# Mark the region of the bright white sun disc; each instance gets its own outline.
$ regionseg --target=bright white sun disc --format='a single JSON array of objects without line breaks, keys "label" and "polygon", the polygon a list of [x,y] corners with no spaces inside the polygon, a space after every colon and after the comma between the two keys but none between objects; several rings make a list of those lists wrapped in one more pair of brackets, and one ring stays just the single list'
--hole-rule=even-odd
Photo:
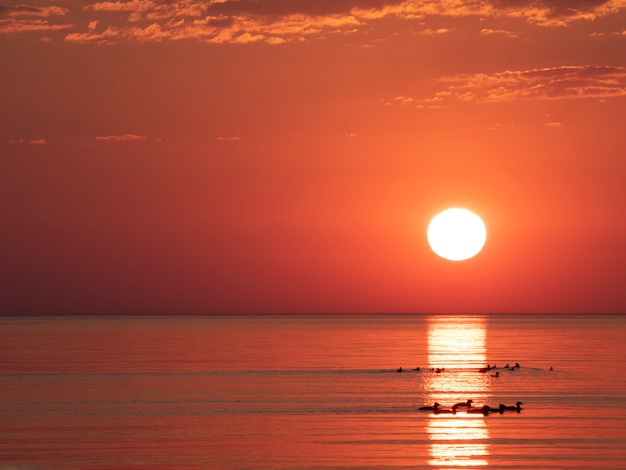
[{"label": "bright white sun disc", "polygon": [[428,227],[427,234],[428,242],[432,250],[440,257],[453,261],[459,261],[471,258],[480,252],[486,242],[486,228],[480,217],[467,209],[457,208],[450,208],[436,215],[431,221]]}]

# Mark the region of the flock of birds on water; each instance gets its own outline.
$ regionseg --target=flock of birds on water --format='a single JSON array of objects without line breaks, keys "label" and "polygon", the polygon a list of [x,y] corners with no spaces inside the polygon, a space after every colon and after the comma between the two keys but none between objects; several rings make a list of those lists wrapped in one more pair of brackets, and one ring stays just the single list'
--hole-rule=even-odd
[{"label": "flock of birds on water", "polygon": [[441,408],[439,403],[435,402],[432,406],[423,406],[419,408],[419,411],[431,411],[437,414],[456,414],[459,407],[460,408],[465,408],[465,412],[469,414],[481,414],[485,416],[492,412],[497,412],[502,414],[506,411],[513,411],[520,413],[522,409],[521,406],[523,403],[519,401],[513,406],[508,406],[500,403],[498,407],[493,407],[488,405],[484,405],[480,407],[473,407],[473,400],[469,399],[465,402],[457,403],[450,408]]},{"label": "flock of birds on water", "polygon": [[[423,406],[418,409],[420,411],[430,411],[436,414],[456,414],[459,409],[463,409],[464,412],[470,414],[481,414],[485,416],[493,412],[501,414],[508,411],[514,411],[519,414],[522,410],[521,405],[524,403],[517,401],[515,405],[510,405],[500,404],[496,407],[485,405],[477,407],[473,406],[473,400],[469,399],[465,402],[456,403],[450,408],[443,407],[437,402],[430,406]],[[485,373],[493,371],[497,366],[486,365],[486,367],[478,369],[478,372]],[[514,371],[520,368],[520,364],[516,362],[514,366],[506,365],[503,369]],[[441,373],[445,372],[445,368],[431,368],[430,371],[436,373]],[[500,377],[499,371],[495,371],[490,377]],[[396,372],[405,372],[401,366]],[[414,371],[421,371],[420,367],[416,367]],[[549,371],[553,371],[553,367],[550,367]]]}]

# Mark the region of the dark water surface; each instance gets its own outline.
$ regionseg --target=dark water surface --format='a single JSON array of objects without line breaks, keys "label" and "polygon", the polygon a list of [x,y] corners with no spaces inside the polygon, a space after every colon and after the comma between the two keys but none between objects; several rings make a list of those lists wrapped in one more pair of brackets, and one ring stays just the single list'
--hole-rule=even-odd
[{"label": "dark water surface", "polygon": [[[0,317],[0,468],[430,468],[474,467],[555,469],[626,468],[626,316],[507,316],[310,315],[304,316]],[[523,403],[521,412],[473,414],[460,407],[456,414],[438,414],[417,408],[437,401],[444,407],[472,398],[473,406]],[[487,364],[496,368],[480,373]]]}]

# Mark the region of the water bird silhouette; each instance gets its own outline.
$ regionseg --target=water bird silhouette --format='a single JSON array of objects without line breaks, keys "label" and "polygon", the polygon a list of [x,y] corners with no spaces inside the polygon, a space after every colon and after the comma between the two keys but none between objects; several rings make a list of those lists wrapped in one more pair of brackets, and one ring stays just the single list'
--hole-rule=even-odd
[{"label": "water bird silhouette", "polygon": [[456,414],[457,410],[457,408],[458,407],[454,406],[450,409],[446,409],[440,408],[435,409],[434,412],[436,414]]},{"label": "water bird silhouette", "polygon": [[487,405],[485,405],[479,408],[472,408],[467,410],[466,412],[472,414],[482,414],[486,416],[487,416],[492,409],[492,408]]},{"label": "water bird silhouette", "polygon": [[465,402],[460,402],[455,404],[454,407],[460,408],[458,407],[464,407],[471,408],[472,406],[473,400],[469,399]]},{"label": "water bird silhouette", "polygon": [[515,406],[507,406],[503,404],[500,405],[500,407],[504,412],[504,410],[509,411],[517,411],[518,413],[522,410],[521,406],[523,403],[519,401],[517,401]]}]

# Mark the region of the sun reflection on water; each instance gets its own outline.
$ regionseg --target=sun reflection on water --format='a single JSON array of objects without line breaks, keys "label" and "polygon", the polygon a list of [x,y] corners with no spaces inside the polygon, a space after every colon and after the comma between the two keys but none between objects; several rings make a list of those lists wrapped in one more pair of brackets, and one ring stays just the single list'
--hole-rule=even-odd
[{"label": "sun reflection on water", "polygon": [[[430,374],[424,382],[427,400],[449,407],[456,403],[472,399],[475,406],[480,406],[486,399],[490,382],[487,376],[476,371],[486,365],[486,323],[483,317],[431,317],[428,322],[428,357]],[[455,415],[443,415],[431,414],[426,429],[431,440],[429,465],[439,467],[488,466],[489,448],[487,442],[489,435],[484,416],[475,414],[467,414],[464,408],[460,408]]]},{"label": "sun reflection on water", "polygon": [[443,367],[453,369],[474,369],[486,366],[486,330],[484,317],[431,317],[428,321],[428,358],[430,367]]}]

